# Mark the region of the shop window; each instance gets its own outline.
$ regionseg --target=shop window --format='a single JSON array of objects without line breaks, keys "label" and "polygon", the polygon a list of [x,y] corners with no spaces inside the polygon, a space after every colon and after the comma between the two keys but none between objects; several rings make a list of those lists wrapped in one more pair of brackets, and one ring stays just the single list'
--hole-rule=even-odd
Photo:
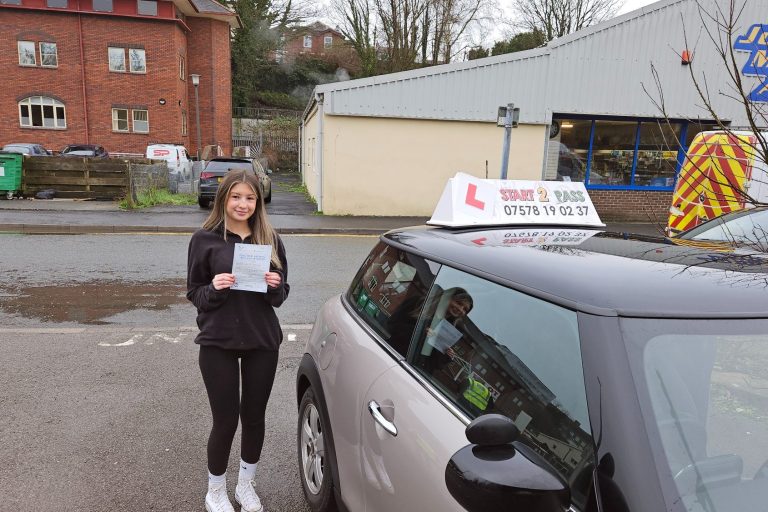
[{"label": "shop window", "polygon": [[130,73],[146,73],[146,57],[145,50],[132,48],[128,50],[129,54],[130,64]]},{"label": "shop window", "polygon": [[545,179],[563,181],[578,181],[583,182],[585,178],[588,156],[590,136],[592,125],[592,120],[564,119],[553,120],[550,129],[550,137],[547,152]]},{"label": "shop window", "polygon": [[57,50],[57,44],[48,42],[42,42],[39,44],[40,52],[41,67],[58,67]]},{"label": "shop window", "polygon": [[132,110],[133,126],[133,131],[139,133],[149,133],[148,114],[147,110]]},{"label": "shop window", "polygon": [[92,10],[99,12],[113,12],[113,0],[92,0]]},{"label": "shop window", "polygon": [[128,109],[118,108],[112,108],[112,130],[120,132],[129,132],[128,121]]},{"label": "shop window", "polygon": [[32,96],[22,100],[18,104],[20,125],[23,127],[46,128],[51,129],[62,129],[66,127],[65,107],[63,103],[53,98],[42,96]]},{"label": "shop window", "polygon": [[67,8],[68,6],[68,0],[47,0],[47,7],[54,8]]},{"label": "shop window", "polygon": [[151,0],[137,0],[137,11],[139,15],[153,16],[157,16],[158,12],[157,1]]},{"label": "shop window", "polygon": [[108,47],[109,71],[120,72],[126,72],[126,68],[125,49],[116,47]]},{"label": "shop window", "polygon": [[31,41],[18,41],[17,46],[18,46],[19,64],[21,66],[35,66],[36,64],[35,43]]},{"label": "shop window", "polygon": [[589,175],[589,184],[598,184],[620,186],[629,186],[631,182],[631,176],[634,163],[635,149],[637,138],[638,123],[631,121],[595,120],[592,148],[592,156]]},{"label": "shop window", "polygon": [[333,43],[333,37],[329,35],[325,36],[324,37],[324,48],[331,48]]},{"label": "shop window", "polygon": [[678,123],[669,123],[664,120],[658,121],[642,122],[640,128],[640,139],[638,147],[637,160],[634,177],[634,186],[673,187],[681,140],[682,125]]},{"label": "shop window", "polygon": [[305,35],[303,39],[303,47],[306,48],[312,48],[312,36],[310,35]]}]

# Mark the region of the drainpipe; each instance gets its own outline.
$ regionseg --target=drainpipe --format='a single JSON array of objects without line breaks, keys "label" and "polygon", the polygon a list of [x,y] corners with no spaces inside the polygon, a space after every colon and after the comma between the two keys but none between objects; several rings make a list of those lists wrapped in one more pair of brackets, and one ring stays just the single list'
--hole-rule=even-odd
[{"label": "drainpipe", "polygon": [[304,163],[304,152],[305,148],[303,139],[304,129],[303,131],[304,123],[303,117],[298,127],[299,142],[298,163],[299,170],[301,174],[302,184],[306,185],[305,175],[303,161]]},{"label": "drainpipe", "polygon": [[82,17],[80,5],[80,0],[78,0],[77,6],[78,12],[78,20],[79,30],[78,34],[79,38],[80,63],[81,67],[81,75],[82,91],[84,115],[85,137],[85,142],[86,144],[90,143],[89,139],[88,108],[86,88],[86,81],[85,66],[84,51],[82,27]]},{"label": "drainpipe", "polygon": [[324,94],[319,92],[316,96],[318,107],[317,113],[319,117],[318,122],[317,157],[317,165],[316,167],[319,174],[319,186],[318,211],[323,211],[324,185],[323,164],[324,160],[323,156],[324,126]]}]

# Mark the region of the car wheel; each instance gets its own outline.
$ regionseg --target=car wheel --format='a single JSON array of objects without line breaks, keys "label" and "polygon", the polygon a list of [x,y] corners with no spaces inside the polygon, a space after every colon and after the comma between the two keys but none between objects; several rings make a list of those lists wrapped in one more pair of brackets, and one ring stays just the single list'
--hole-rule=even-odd
[{"label": "car wheel", "polygon": [[202,208],[208,208],[209,204],[210,204],[210,200],[202,198],[198,198],[198,203],[201,209]]},{"label": "car wheel", "polygon": [[334,494],[334,486],[330,462],[330,458],[326,453],[328,444],[325,438],[327,430],[316,398],[311,387],[305,391],[300,404],[297,434],[298,460],[303,491],[312,512],[331,512],[337,510]]}]

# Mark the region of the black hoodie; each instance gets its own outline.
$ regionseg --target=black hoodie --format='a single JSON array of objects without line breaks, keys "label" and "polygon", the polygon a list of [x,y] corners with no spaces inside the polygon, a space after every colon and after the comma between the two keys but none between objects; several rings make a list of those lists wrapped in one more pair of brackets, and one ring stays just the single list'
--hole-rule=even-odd
[{"label": "black hoodie", "polygon": [[201,228],[193,234],[189,244],[188,257],[187,298],[198,308],[197,322],[200,332],[194,341],[199,344],[215,346],[225,349],[245,350],[249,349],[277,351],[283,337],[277,317],[273,308],[281,305],[288,296],[290,287],[287,281],[287,263],[284,246],[279,236],[275,235],[278,255],[283,267],[279,270],[271,266],[270,271],[281,273],[281,284],[276,288],[269,288],[266,293],[225,289],[215,290],[211,281],[216,274],[231,273],[235,243],[253,243],[250,237],[243,240],[236,234],[229,232],[225,241],[222,230],[209,231]]}]

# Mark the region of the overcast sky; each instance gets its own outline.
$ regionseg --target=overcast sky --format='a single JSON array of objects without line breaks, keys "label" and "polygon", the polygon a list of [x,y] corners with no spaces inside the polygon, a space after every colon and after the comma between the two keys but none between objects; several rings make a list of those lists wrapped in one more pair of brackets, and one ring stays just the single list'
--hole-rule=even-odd
[{"label": "overcast sky", "polygon": [[623,14],[632,11],[649,4],[653,3],[658,0],[626,0],[624,6],[619,10],[618,14]]}]

